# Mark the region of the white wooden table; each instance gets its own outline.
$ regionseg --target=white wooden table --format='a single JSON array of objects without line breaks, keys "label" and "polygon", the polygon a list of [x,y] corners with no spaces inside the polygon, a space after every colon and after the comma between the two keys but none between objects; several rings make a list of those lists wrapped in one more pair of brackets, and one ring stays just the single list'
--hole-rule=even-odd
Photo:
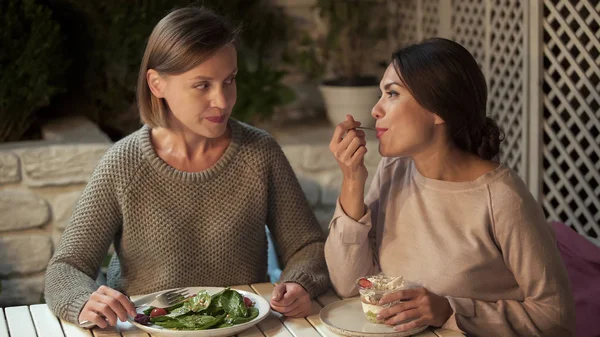
[{"label": "white wooden table", "polygon": [[[0,337],[90,337],[94,336],[103,337],[150,337],[147,333],[127,322],[123,323],[119,321],[117,327],[111,327],[104,329],[95,328],[90,330],[81,328],[77,326],[59,319],[51,313],[46,304],[39,304],[28,306],[7,307],[0,310]],[[339,335],[329,331],[319,318],[319,311],[324,306],[340,300],[333,292],[329,291],[312,302],[312,314],[306,318],[286,318],[274,312],[256,326],[249,329],[238,335],[238,337],[339,337]],[[269,301],[274,286],[268,282],[249,286],[237,286],[232,288],[256,293]],[[437,329],[422,332],[414,337],[464,337],[459,333],[448,330]]]}]

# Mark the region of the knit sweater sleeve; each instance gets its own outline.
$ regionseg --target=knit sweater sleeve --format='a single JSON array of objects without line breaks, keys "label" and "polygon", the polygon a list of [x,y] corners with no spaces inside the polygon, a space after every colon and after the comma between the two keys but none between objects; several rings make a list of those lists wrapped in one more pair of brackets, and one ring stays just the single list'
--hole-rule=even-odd
[{"label": "knit sweater sleeve", "polygon": [[268,195],[267,225],[274,237],[276,250],[283,265],[283,270],[280,280],[282,282],[294,282],[300,284],[309,294],[313,298],[326,291],[329,286],[329,280],[324,255],[324,235],[292,169],[282,150],[274,140],[269,141]]},{"label": "knit sweater sleeve", "polygon": [[488,335],[492,331],[499,336],[568,336],[574,333],[574,304],[566,271],[556,244],[552,228],[546,221],[542,210],[520,179],[510,176],[499,183],[491,184],[489,188],[490,199],[489,204],[492,211],[492,229],[506,265],[512,272],[524,295],[524,301],[504,300],[489,302],[467,298],[448,298],[455,312],[456,322],[461,330],[478,335]]},{"label": "knit sweater sleeve", "polygon": [[330,230],[325,247],[325,256],[334,290],[342,297],[350,297],[358,295],[358,289],[355,281],[361,277],[379,273],[380,269],[378,262],[376,243],[376,235],[379,209],[386,205],[380,205],[381,181],[381,173],[384,168],[386,160],[381,160],[365,199],[365,213],[361,219],[354,220],[345,213],[338,199],[334,214],[329,226]]},{"label": "knit sweater sleeve", "polygon": [[77,204],[71,219],[62,236],[58,247],[49,263],[46,273],[45,288],[45,298],[51,310],[59,317],[76,324],[80,312],[90,296],[98,287],[95,281],[100,267],[109,247],[122,223],[122,217],[117,197],[116,170],[114,150],[110,149],[103,157],[94,171]]}]

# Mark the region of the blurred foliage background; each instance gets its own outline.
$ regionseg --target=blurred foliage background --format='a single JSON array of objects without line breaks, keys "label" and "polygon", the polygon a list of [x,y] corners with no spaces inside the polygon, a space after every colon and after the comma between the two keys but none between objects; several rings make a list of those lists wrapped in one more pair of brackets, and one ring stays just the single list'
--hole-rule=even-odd
[{"label": "blurred foliage background", "polygon": [[233,117],[251,123],[269,118],[278,108],[294,100],[294,92],[281,82],[286,72],[278,66],[285,53],[286,42],[294,29],[283,11],[268,0],[127,0],[99,0],[91,1],[69,0],[1,0],[0,8],[0,142],[39,138],[39,125],[47,120],[67,115],[83,115],[93,121],[115,141],[138,129],[140,124],[135,103],[135,85],[145,44],[155,24],[172,9],[189,5],[205,6],[229,18],[233,25],[241,24],[242,30],[239,52],[238,98]]}]

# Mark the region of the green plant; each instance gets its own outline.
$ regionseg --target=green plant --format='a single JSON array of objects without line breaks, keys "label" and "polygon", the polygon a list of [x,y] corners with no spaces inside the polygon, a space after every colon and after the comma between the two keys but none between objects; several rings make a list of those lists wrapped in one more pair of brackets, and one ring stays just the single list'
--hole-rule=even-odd
[{"label": "green plant", "polygon": [[296,97],[294,91],[283,83],[283,78],[287,73],[280,68],[284,52],[283,48],[290,37],[292,27],[287,17],[280,7],[274,6],[270,0],[232,0],[226,1],[214,0],[202,2],[207,6],[228,17],[234,24],[241,25],[242,29],[239,43],[237,84],[238,98],[232,115],[239,120],[251,123],[269,118],[275,113],[277,108],[292,102]]},{"label": "green plant", "polygon": [[345,85],[356,85],[373,84],[374,79],[370,77],[365,77],[363,70],[365,63],[370,60],[373,45],[386,36],[387,24],[385,2],[378,0],[317,0],[315,8],[322,23],[321,29],[315,30],[312,26],[310,32],[305,31],[300,34],[299,44],[299,51],[293,61],[312,79],[319,79],[329,72],[335,76],[330,84]]},{"label": "green plant", "polygon": [[87,58],[82,64],[85,68],[76,70],[83,72],[82,81],[86,116],[115,138],[119,138],[130,133],[138,128],[140,124],[135,103],[135,88],[140,64],[146,41],[156,23],[171,9],[184,1],[162,0],[138,0],[134,1],[104,0],[92,1],[64,0],[72,7],[74,12],[85,18],[85,33],[77,32],[85,41],[86,52],[78,56]]},{"label": "green plant", "polygon": [[233,116],[241,121],[250,122],[268,118],[274,114],[276,107],[282,106],[291,102],[295,99],[295,95],[294,91],[282,83],[282,79],[286,73],[275,68],[265,64],[251,68],[247,61],[242,59],[238,64],[238,78],[241,78],[237,83],[238,96],[236,104],[233,111]]},{"label": "green plant", "polygon": [[9,0],[0,2],[0,66],[2,70],[0,74],[0,142],[19,140],[37,119],[39,109],[49,104],[52,97],[64,89],[60,81],[68,64],[63,54],[61,33],[59,25],[52,19],[52,13],[47,7],[32,0]]}]

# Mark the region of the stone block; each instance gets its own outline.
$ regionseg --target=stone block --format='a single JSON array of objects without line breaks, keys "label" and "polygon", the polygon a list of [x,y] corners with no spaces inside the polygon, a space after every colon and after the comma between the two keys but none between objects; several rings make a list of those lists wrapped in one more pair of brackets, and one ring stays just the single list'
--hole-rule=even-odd
[{"label": "stone block", "polygon": [[72,144],[67,145],[56,145],[18,150],[23,168],[25,182],[30,186],[66,185],[76,183],[82,183],[87,182],[98,162],[102,156],[110,146],[110,144]]},{"label": "stone block", "polygon": [[311,206],[318,204],[320,195],[320,187],[318,183],[314,181],[311,177],[307,177],[299,176],[298,179],[305,195]]},{"label": "stone block", "polygon": [[284,153],[294,171],[297,175],[300,174],[302,167],[306,150],[306,146],[290,145],[285,145],[281,147]]},{"label": "stone block", "polygon": [[0,231],[16,230],[20,230],[42,226],[49,220],[50,216],[49,208],[45,200],[44,200],[32,192],[25,190],[20,190],[9,189],[0,191],[0,224]]},{"label": "stone block", "polygon": [[73,212],[75,206],[78,200],[81,195],[82,191],[77,191],[73,192],[70,192],[58,195],[53,198],[51,202],[53,218],[54,224],[56,228],[63,229],[65,228],[69,221]]},{"label": "stone block", "polygon": [[304,159],[303,166],[306,170],[313,171],[320,171],[334,169],[340,169],[333,155],[330,151],[328,145],[315,145],[310,147],[309,147],[305,153]]},{"label": "stone block", "polygon": [[322,189],[321,194],[321,204],[330,206],[335,205],[340,192],[342,180],[342,172],[338,169],[330,170],[324,173],[319,174],[315,174],[315,178],[319,183]]},{"label": "stone block", "polygon": [[0,275],[4,276],[8,275],[30,273],[41,271],[46,268],[52,254],[52,243],[49,235],[41,234],[16,234],[14,235],[5,235],[0,238]]},{"label": "stone block", "polygon": [[0,280],[2,284],[2,291],[0,294],[0,307],[7,306],[14,306],[21,305],[36,304],[41,302],[44,289],[45,277],[44,273],[40,273],[39,275],[30,276]]},{"label": "stone block", "polygon": [[17,156],[13,153],[9,151],[0,151],[0,185],[3,184],[16,182],[20,181],[19,160]]},{"label": "stone block", "polygon": [[86,118],[81,116],[76,116],[72,117],[67,117],[51,121],[51,122],[42,126],[41,131],[44,140],[49,140],[59,142],[67,142],[76,143],[85,142],[89,143],[93,142],[102,143],[110,143],[111,141],[109,137],[105,134],[92,122]]}]

